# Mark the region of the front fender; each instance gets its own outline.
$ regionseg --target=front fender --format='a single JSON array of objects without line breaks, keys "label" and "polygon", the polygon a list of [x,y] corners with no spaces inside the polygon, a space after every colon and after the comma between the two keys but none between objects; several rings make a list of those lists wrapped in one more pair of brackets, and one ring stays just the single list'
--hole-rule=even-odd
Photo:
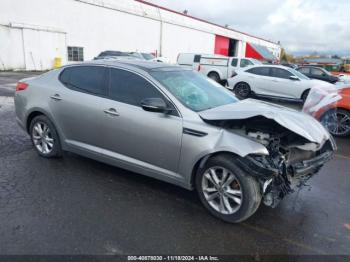
[{"label": "front fender", "polygon": [[185,180],[186,184],[191,185],[191,179],[194,167],[205,157],[219,152],[226,153],[231,153],[240,157],[244,157],[250,154],[254,154],[269,155],[268,151],[265,146],[259,143],[240,135],[225,129],[220,129],[216,132],[213,132],[203,137],[195,137],[184,134],[183,137],[181,155],[179,165],[179,173]]}]

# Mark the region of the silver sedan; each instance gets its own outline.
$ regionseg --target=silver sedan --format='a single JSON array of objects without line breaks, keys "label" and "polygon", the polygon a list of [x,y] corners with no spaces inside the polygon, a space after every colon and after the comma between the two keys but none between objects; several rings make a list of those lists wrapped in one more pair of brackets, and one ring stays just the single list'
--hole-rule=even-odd
[{"label": "silver sedan", "polygon": [[255,212],[261,203],[274,207],[286,195],[293,192],[293,188],[304,184],[330,158],[335,147],[334,141],[324,127],[311,117],[295,111],[271,104],[251,99],[240,101],[230,92],[207,78],[195,72],[174,66],[154,62],[98,60],[100,61],[72,65],[51,71],[35,78],[21,80],[17,86],[15,97],[16,114],[19,125],[28,132],[39,155],[48,158],[61,156],[63,151],[69,151],[110,164],[175,184],[190,190],[196,189],[203,204],[214,216],[229,222],[239,222],[245,220]]}]

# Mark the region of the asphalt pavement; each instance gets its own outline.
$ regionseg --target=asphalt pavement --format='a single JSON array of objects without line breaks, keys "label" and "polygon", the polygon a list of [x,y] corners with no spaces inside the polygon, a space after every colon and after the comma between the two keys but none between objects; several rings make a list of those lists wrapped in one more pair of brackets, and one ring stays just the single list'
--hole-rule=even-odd
[{"label": "asphalt pavement", "polygon": [[235,254],[257,255],[272,254],[350,254],[350,138],[337,140],[339,148],[334,157],[309,183],[308,187],[287,197],[275,210],[262,205],[254,216],[240,224],[227,224],[212,217],[201,205],[195,192],[190,191],[70,153],[65,153],[62,159],[46,159],[39,157],[32,146],[28,136],[16,124],[13,103],[13,96],[16,81],[24,77],[29,77],[34,73],[4,72],[0,74],[0,254],[154,254],[210,254],[214,255]]}]

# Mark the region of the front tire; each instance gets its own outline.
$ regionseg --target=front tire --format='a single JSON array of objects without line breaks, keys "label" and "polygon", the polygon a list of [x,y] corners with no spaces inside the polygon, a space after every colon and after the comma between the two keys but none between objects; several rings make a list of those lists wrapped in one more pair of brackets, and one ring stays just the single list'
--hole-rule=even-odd
[{"label": "front tire", "polygon": [[261,196],[259,184],[255,179],[245,172],[234,163],[234,158],[230,155],[219,155],[209,159],[203,168],[197,173],[195,182],[197,191],[200,199],[202,203],[211,214],[220,219],[230,223],[237,223],[245,220],[255,213],[261,202]]},{"label": "front tire", "polygon": [[31,139],[36,150],[40,156],[48,158],[58,157],[62,155],[62,151],[60,141],[56,129],[51,121],[47,117],[43,115],[36,116],[31,122],[29,130],[30,130]]}]

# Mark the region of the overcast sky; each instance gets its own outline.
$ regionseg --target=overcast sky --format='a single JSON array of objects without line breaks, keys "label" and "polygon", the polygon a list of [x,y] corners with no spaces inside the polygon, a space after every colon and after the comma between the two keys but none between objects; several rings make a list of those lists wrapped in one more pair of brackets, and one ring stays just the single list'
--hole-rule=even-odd
[{"label": "overcast sky", "polygon": [[187,10],[190,15],[206,19],[219,24],[223,25],[227,24],[234,29],[275,41],[281,41],[282,46],[288,51],[296,54],[313,51],[344,55],[350,55],[350,0],[149,0],[147,1],[179,11]]}]

